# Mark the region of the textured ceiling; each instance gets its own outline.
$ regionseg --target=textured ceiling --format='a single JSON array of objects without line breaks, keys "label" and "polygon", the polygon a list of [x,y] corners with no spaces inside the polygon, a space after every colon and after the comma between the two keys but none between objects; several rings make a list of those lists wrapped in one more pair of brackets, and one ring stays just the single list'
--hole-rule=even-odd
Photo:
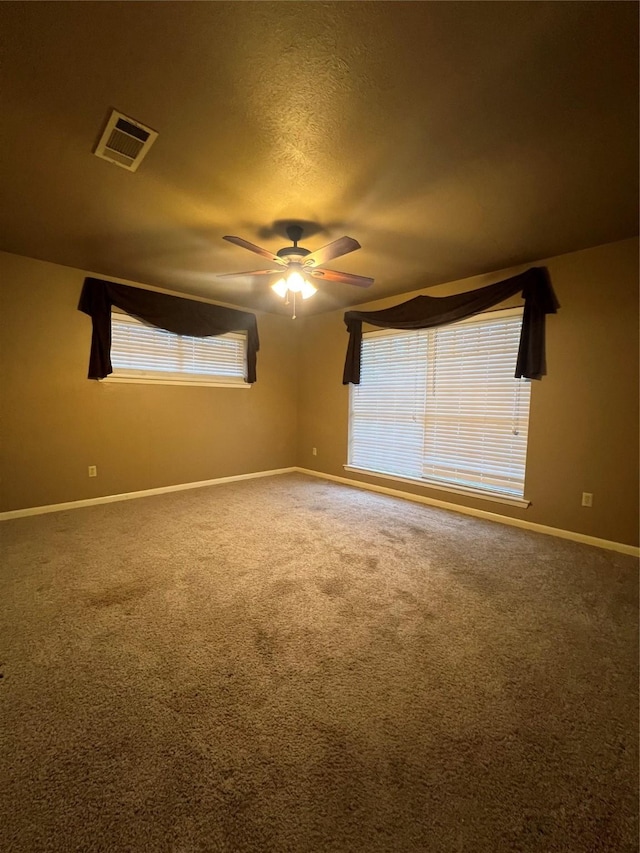
[{"label": "textured ceiling", "polygon": [[[265,279],[217,280],[216,274],[263,267],[261,259],[220,239],[232,233],[275,250],[285,244],[283,221],[311,222],[304,244],[312,250],[346,233],[360,241],[362,249],[327,266],[376,278],[370,290],[328,283],[303,307],[308,313],[361,302],[630,236],[638,232],[637,156],[638,140],[638,7],[636,3],[458,2],[0,3],[2,62],[0,189],[0,249],[262,310],[284,310]],[[90,154],[112,106],[160,132],[159,137],[137,173],[129,173]]]}]

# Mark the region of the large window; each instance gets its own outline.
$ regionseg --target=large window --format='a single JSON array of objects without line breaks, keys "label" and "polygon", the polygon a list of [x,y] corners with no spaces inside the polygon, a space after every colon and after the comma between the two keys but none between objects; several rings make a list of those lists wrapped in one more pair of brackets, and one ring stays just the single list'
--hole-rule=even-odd
[{"label": "large window", "polygon": [[193,337],[174,334],[158,328],[150,326],[127,314],[113,313],[111,357],[113,369],[110,379],[126,381],[154,382],[168,384],[229,385],[237,387],[252,387],[245,383],[245,354],[246,338],[244,334],[229,333],[211,337]]},{"label": "large window", "polygon": [[350,390],[349,467],[420,481],[442,487],[516,500],[523,499],[529,411],[530,382],[514,378],[522,318],[521,308],[475,316],[464,321],[427,330],[374,332],[363,335],[361,383]]}]

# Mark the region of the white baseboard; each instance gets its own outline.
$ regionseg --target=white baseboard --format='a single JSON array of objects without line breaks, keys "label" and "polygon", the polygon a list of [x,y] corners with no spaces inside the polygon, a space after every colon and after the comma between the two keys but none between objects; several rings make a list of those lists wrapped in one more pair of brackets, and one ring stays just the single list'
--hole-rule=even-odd
[{"label": "white baseboard", "polygon": [[294,467],[276,469],[249,473],[161,487],[138,491],[98,497],[49,505],[32,507],[4,512],[0,513],[0,521],[85,507],[114,502],[128,500],[179,491],[250,479],[265,477],[299,471]]},{"label": "white baseboard", "polygon": [[8,511],[0,513],[0,521],[109,503],[244,480],[266,477],[289,473],[300,473],[399,498],[501,523],[630,555],[640,557],[640,548],[633,546],[503,515],[408,492],[300,467],[295,466],[284,468],[255,472],[118,494]]},{"label": "white baseboard", "polygon": [[633,556],[640,557],[640,548],[634,546],[603,539],[572,531],[566,530],[473,508],[425,496],[410,493],[388,487],[368,483],[304,468],[296,467],[297,472],[375,492],[449,510],[468,515],[557,537],[571,540]]}]

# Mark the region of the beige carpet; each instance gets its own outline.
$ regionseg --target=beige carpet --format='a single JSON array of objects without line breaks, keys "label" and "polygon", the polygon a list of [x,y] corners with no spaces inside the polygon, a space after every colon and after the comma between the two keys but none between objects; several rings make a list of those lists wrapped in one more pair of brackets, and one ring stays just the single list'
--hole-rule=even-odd
[{"label": "beige carpet", "polygon": [[120,851],[310,853],[321,851],[470,853],[636,851],[637,847],[637,561],[632,558],[298,475],[287,475],[6,522],[2,528],[5,558],[0,590],[1,634],[0,850],[7,851]]}]

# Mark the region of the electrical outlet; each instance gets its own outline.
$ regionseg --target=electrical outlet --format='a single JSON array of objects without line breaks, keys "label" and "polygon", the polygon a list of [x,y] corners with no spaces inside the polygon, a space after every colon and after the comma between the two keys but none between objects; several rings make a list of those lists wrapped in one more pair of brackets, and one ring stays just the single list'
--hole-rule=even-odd
[{"label": "electrical outlet", "polygon": [[317,449],[318,448],[314,447],[312,449],[312,455],[317,456]]},{"label": "electrical outlet", "polygon": [[97,468],[95,465],[91,465],[89,466],[88,467],[88,476],[91,478],[97,477]]},{"label": "electrical outlet", "polygon": [[582,492],[582,507],[593,507],[593,493]]}]

